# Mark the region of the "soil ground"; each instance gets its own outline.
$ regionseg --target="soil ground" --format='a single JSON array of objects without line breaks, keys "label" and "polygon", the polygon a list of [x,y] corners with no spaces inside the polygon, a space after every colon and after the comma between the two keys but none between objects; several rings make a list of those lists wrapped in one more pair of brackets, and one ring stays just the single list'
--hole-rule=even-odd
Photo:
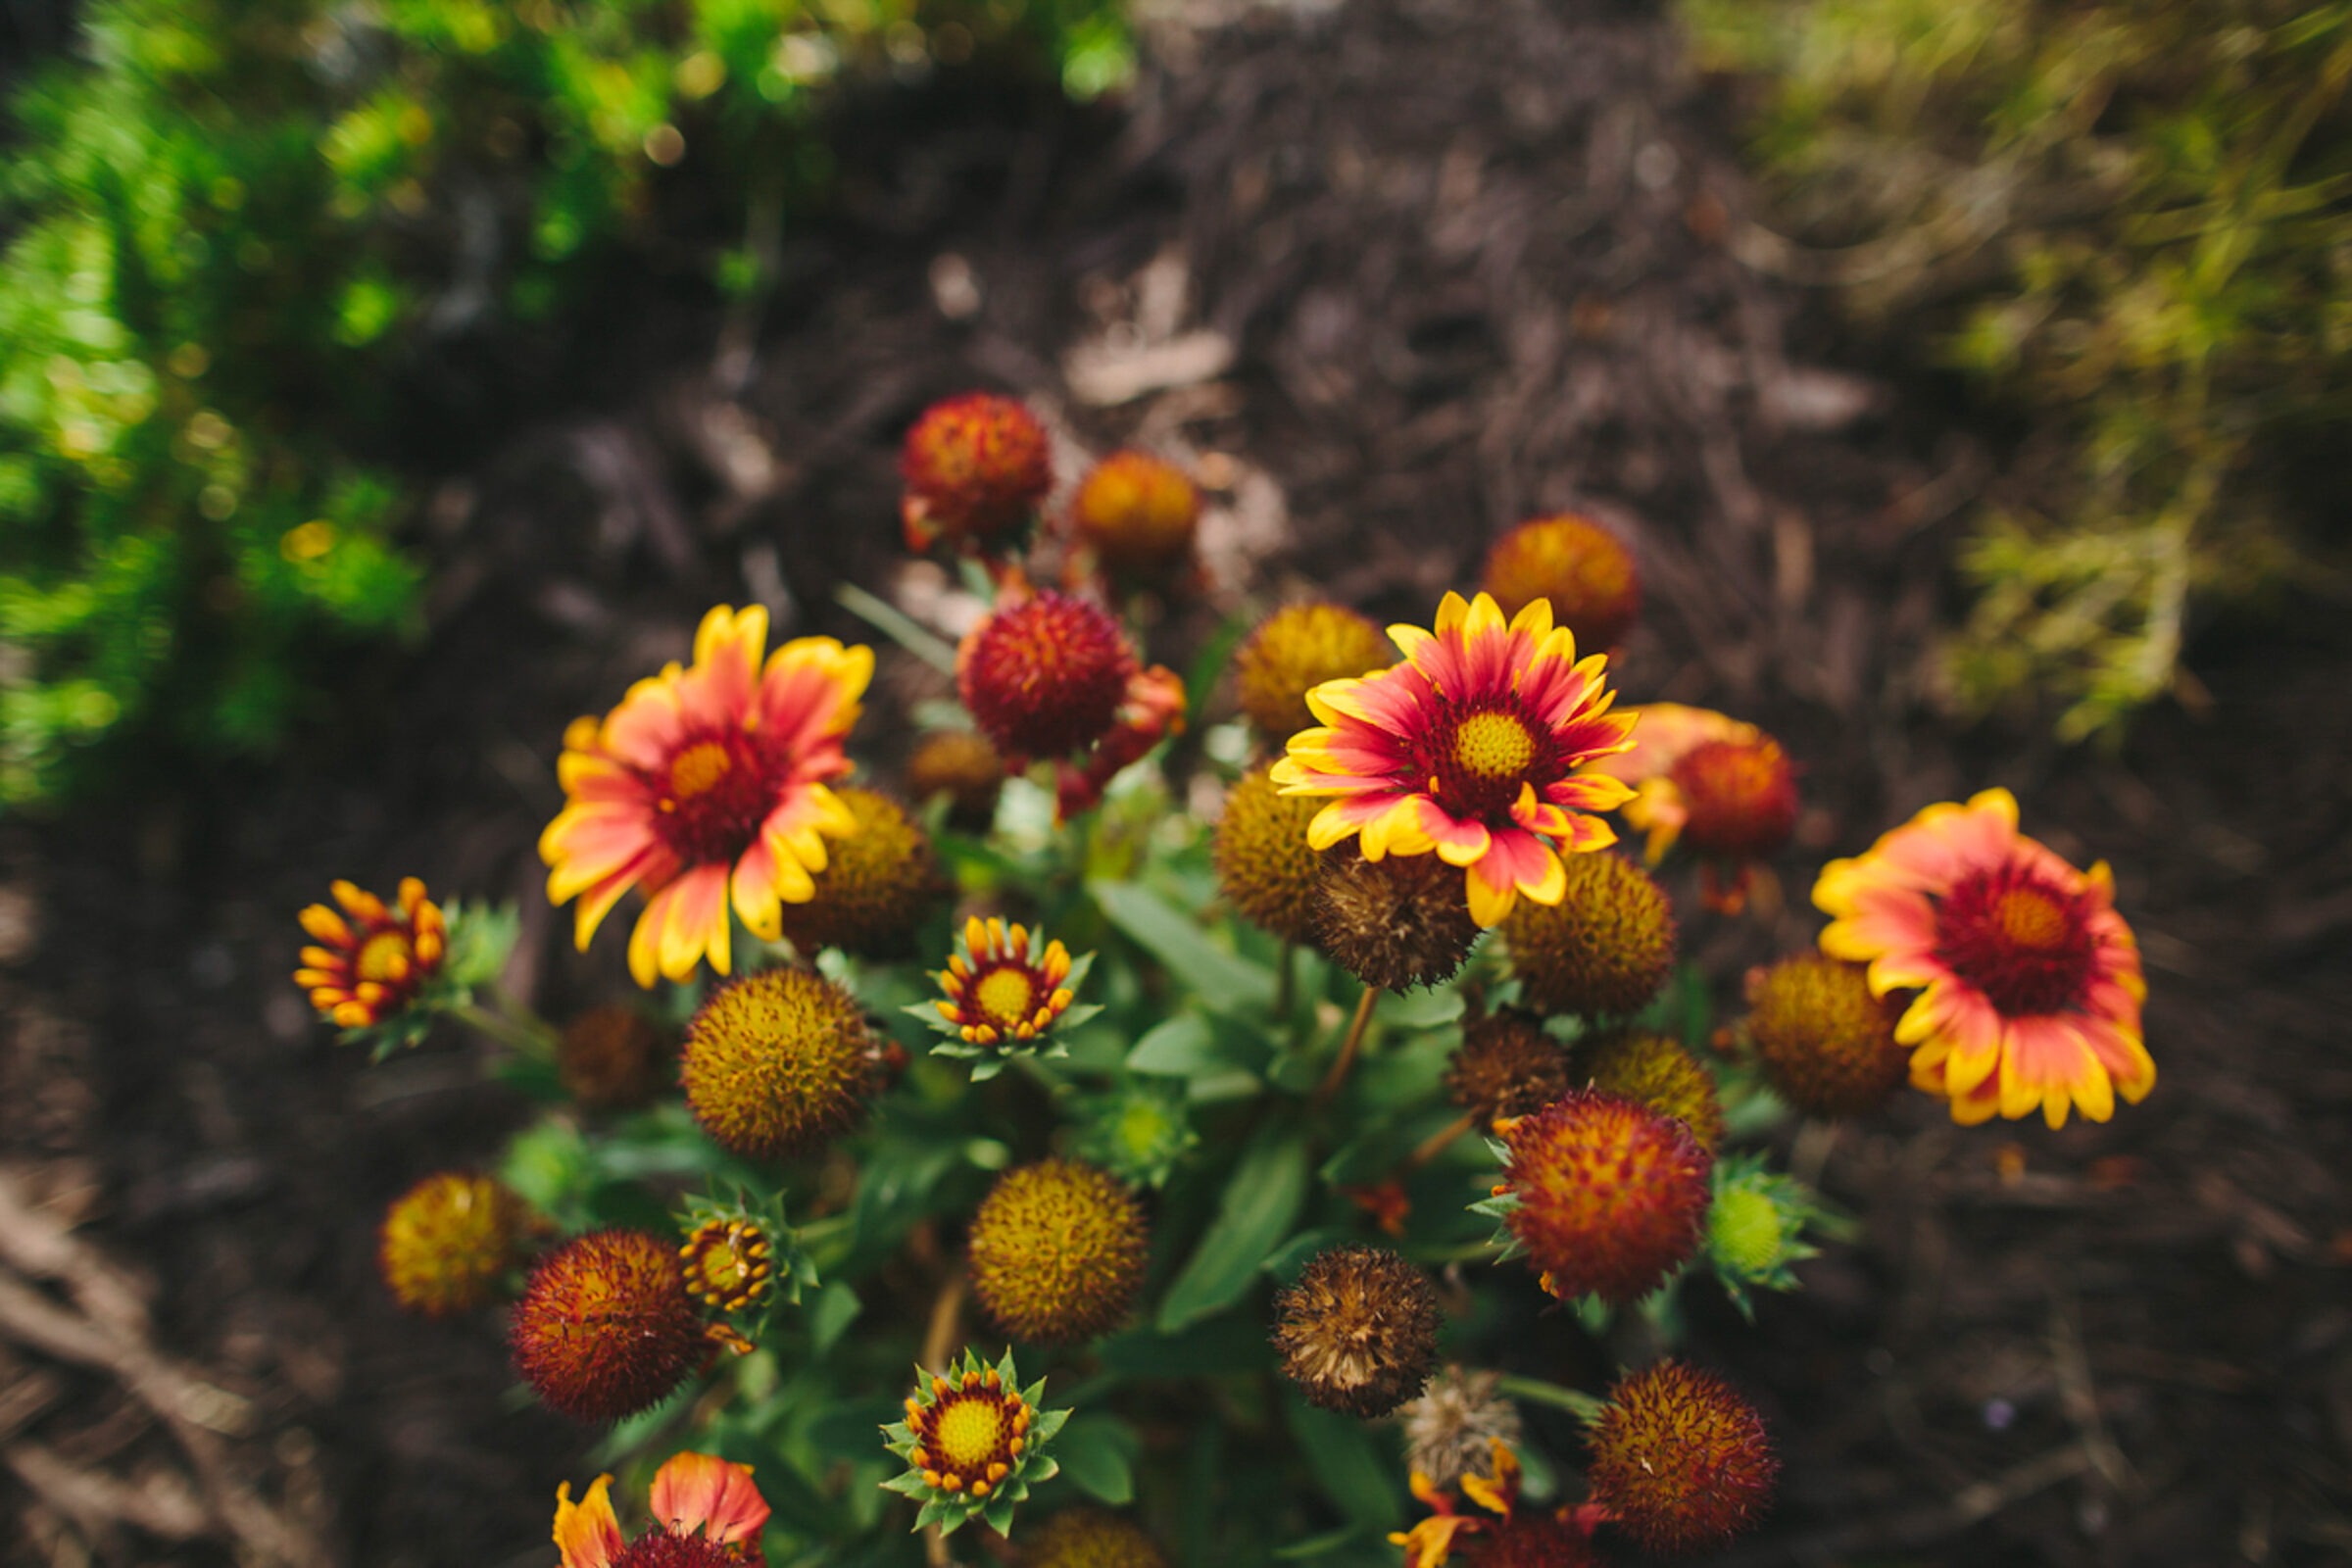
[{"label": "soil ground", "polygon": [[[1778,913],[1689,925],[1717,973],[1811,941],[1810,874],[1930,801],[2004,783],[2026,803],[2027,827],[2075,859],[2108,858],[2148,959],[2156,1094],[2107,1126],[1950,1128],[1927,1102],[1795,1143],[1790,1155],[1861,1223],[1749,1327],[1702,1313],[1692,1351],[1757,1394],[1787,1448],[1783,1501],[1737,1563],[2192,1565],[2352,1561],[2352,1237],[2343,1151],[2352,1137],[2352,632],[2314,606],[2209,632],[2190,655],[2211,706],[2152,712],[2115,753],[2059,750],[2032,728],[1956,730],[1933,707],[1933,637],[1953,607],[1944,563],[2000,457],[1948,388],[1902,372],[1805,296],[1738,261],[1753,212],[1715,85],[1694,78],[1651,9],[1588,0],[1355,0],[1336,6],[1188,6],[1158,25],[1143,81],[1117,113],[978,94],[889,97],[852,112],[838,209],[780,247],[781,286],[762,315],[726,315],[658,274],[638,279],[612,329],[569,349],[564,395],[442,466],[422,535],[437,566],[427,638],[337,670],[338,708],[281,766],[182,778],[144,802],[0,831],[0,1478],[14,1561],[545,1564],[553,1483],[585,1473],[582,1435],[512,1397],[496,1324],[423,1325],[395,1313],[373,1277],[371,1229],[385,1202],[426,1169],[487,1157],[519,1115],[452,1041],[371,1070],[327,1041],[288,983],[295,910],[335,875],[519,900],[527,927],[514,982],[557,1012],[608,992],[621,972],[616,941],[578,960],[543,903],[532,840],[557,804],[552,762],[564,722],[682,648],[707,604],[765,599],[790,629],[858,634],[830,598],[849,579],[936,608],[942,585],[899,564],[894,443],[928,399],[977,383],[1026,394],[1076,449],[1138,441],[1187,456],[1213,484],[1208,597],[1160,628],[1179,647],[1227,610],[1305,588],[1399,616],[1473,576],[1486,540],[1524,515],[1577,505],[1622,527],[1641,555],[1650,602],[1620,677],[1629,693],[1717,706],[1764,723],[1804,760],[1807,809]],[[937,679],[898,660],[880,681],[876,735]]]}]

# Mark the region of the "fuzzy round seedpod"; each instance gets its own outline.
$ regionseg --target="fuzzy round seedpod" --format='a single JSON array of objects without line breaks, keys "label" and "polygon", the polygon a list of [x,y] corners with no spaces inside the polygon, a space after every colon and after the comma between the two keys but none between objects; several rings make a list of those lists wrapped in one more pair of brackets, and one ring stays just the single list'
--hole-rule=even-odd
[{"label": "fuzzy round seedpod", "polygon": [[1457,1553],[1463,1568],[1606,1568],[1606,1563],[1580,1529],[1560,1513],[1524,1507],[1515,1509],[1507,1518],[1487,1522],[1487,1529],[1461,1538]]},{"label": "fuzzy round seedpod", "polygon": [[1350,610],[1325,602],[1285,606],[1259,624],[1238,648],[1234,658],[1237,702],[1246,717],[1262,735],[1279,741],[1319,723],[1305,705],[1305,693],[1328,680],[1357,677],[1394,663],[1395,651],[1376,622]]},{"label": "fuzzy round seedpod", "polygon": [[1096,604],[1048,589],[996,610],[965,638],[957,657],[959,695],[979,727],[1008,760],[1060,757],[1098,740],[1110,729],[1137,666],[1134,652],[1117,620]]},{"label": "fuzzy round seedpod", "polygon": [[1167,1558],[1150,1535],[1132,1521],[1101,1509],[1082,1506],[1063,1509],[1028,1532],[1019,1547],[1019,1568],[1167,1568]]},{"label": "fuzzy round seedpod", "polygon": [[1893,1029],[1907,999],[1882,999],[1872,995],[1866,965],[1805,953],[1748,972],[1744,988],[1749,1010],[1740,1030],[1772,1086],[1787,1101],[1812,1115],[1832,1117],[1863,1115],[1884,1105],[1906,1081],[1908,1050],[1896,1041]]},{"label": "fuzzy round seedpod", "polygon": [[1425,1273],[1394,1251],[1366,1246],[1347,1246],[1319,1252],[1307,1265],[1297,1284],[1278,1294],[1273,1344],[1281,1355],[1283,1371],[1316,1406],[1367,1418],[1385,1415],[1423,1391],[1436,1364],[1436,1338],[1441,1316],[1436,1289]]},{"label": "fuzzy round seedpod", "polygon": [[930,405],[907,433],[901,454],[902,516],[908,548],[921,552],[943,538],[955,545],[991,546],[1002,542],[1030,523],[1052,487],[1051,440],[1041,422],[1017,400],[973,391]]},{"label": "fuzzy round seedpod", "polygon": [[1687,815],[1680,832],[1680,841],[1700,854],[1731,859],[1757,859],[1773,855],[1787,844],[1797,820],[1798,803],[1791,763],[1781,746],[1766,735],[1747,739],[1717,739],[1701,742],[1675,760],[1667,776],[1680,793]]},{"label": "fuzzy round seedpod", "polygon": [[651,1406],[678,1388],[709,1348],[705,1328],[690,1298],[675,1244],[647,1230],[610,1229],[578,1236],[546,1256],[534,1270],[511,1318],[510,1341],[516,1371],[545,1404],[564,1414],[587,1422],[612,1422]]},{"label": "fuzzy round seedpod", "polygon": [[1505,1220],[1550,1293],[1566,1300],[1592,1293],[1612,1305],[1627,1305],[1654,1288],[1696,1250],[1710,1199],[1709,1159],[1684,1123],[1623,1097],[1593,1090],[1577,1090],[1544,1110],[1515,1122],[1503,1135],[1509,1155],[1500,1187],[1515,1200]]},{"label": "fuzzy round seedpod", "polygon": [[1466,1026],[1461,1043],[1452,1052],[1445,1080],[1453,1102],[1470,1112],[1482,1128],[1498,1119],[1531,1114],[1566,1095],[1573,1083],[1569,1054],[1562,1045],[1544,1032],[1538,1017],[1522,1010],[1507,1008]]},{"label": "fuzzy round seedpod", "polygon": [[992,1321],[1018,1340],[1040,1344],[1067,1344],[1088,1341],[1119,1325],[1141,1290],[1148,1257],[1148,1226],[1141,1205],[1125,1185],[1102,1170],[1069,1159],[1050,1159],[1011,1170],[1000,1177],[975,1215],[969,1237],[969,1269],[974,1292]]},{"label": "fuzzy round seedpod", "polygon": [[583,1107],[595,1110],[632,1109],[650,1102],[674,1081],[675,1054],[673,1040],[632,1005],[615,1004],[591,1007],[567,1022],[557,1044],[557,1072],[563,1088]]},{"label": "fuzzy round seedpod", "polygon": [[378,1231],[378,1272],[401,1306],[428,1317],[442,1317],[484,1305],[496,1296],[503,1277],[525,1258],[533,1225],[532,1211],[520,1197],[491,1177],[443,1171],[422,1179],[390,1205]]},{"label": "fuzzy round seedpod", "polygon": [[1082,480],[1071,502],[1071,517],[1077,535],[1093,548],[1105,572],[1127,579],[1162,578],[1183,564],[1191,552],[1200,512],[1200,496],[1191,480],[1173,465],[1145,453],[1123,449],[1099,462]]},{"label": "fuzzy round seedpod", "polygon": [[1639,1009],[1659,992],[1672,973],[1678,934],[1667,897],[1650,876],[1624,857],[1606,851],[1561,857],[1566,882],[1561,901],[1550,906],[1521,898],[1500,926],[1510,969],[1522,982],[1524,1001],[1544,1012],[1591,1016],[1625,1014]]},{"label": "fuzzy round seedpod", "polygon": [[1443,983],[1458,972],[1481,931],[1468,909],[1460,871],[1435,855],[1393,856],[1367,862],[1350,842],[1326,853],[1324,872],[1318,885],[1321,902],[1314,929],[1316,943],[1328,956],[1371,987],[1395,991]]},{"label": "fuzzy round seedpod", "polygon": [[1718,1192],[1708,1213],[1706,1239],[1711,1255],[1741,1278],[1767,1274],[1783,1259],[1787,1231],[1780,1208],[1769,1192],[1750,1187],[1734,1187]]},{"label": "fuzzy round seedpod", "polygon": [[986,833],[993,824],[1004,778],[1004,766],[994,746],[983,735],[963,730],[940,730],[924,737],[909,755],[905,767],[905,785],[910,798],[921,803],[945,794],[949,801],[948,820],[951,826],[967,833]]},{"label": "fuzzy round seedpod", "polygon": [[1408,1470],[1426,1476],[1437,1489],[1450,1488],[1465,1475],[1481,1474],[1490,1464],[1494,1442],[1515,1448],[1522,1436],[1522,1421],[1515,1404],[1499,1393],[1499,1374],[1491,1371],[1469,1372],[1451,1365],[1437,1373],[1421,1396],[1402,1406]]},{"label": "fuzzy round seedpod", "polygon": [[894,801],[872,790],[837,786],[834,792],[856,821],[857,830],[828,844],[826,867],[813,876],[814,892],[809,901],[780,906],[780,932],[805,956],[829,946],[867,958],[890,959],[911,956],[916,927],[950,891],[929,835]]},{"label": "fuzzy round seedpod", "polygon": [[1307,827],[1325,803],[1313,798],[1282,795],[1268,768],[1260,766],[1240,779],[1227,794],[1212,845],[1212,858],[1223,895],[1244,917],[1289,942],[1312,942],[1322,899],[1323,857],[1308,842]]},{"label": "fuzzy round seedpod", "polygon": [[751,1158],[779,1158],[806,1152],[857,1122],[872,1085],[878,1051],[855,997],[811,971],[779,966],[732,981],[710,992],[688,1024],[681,1075],[689,1107],[700,1124],[722,1148]]},{"label": "fuzzy round seedpod", "polygon": [[1683,1121],[1702,1150],[1711,1153],[1722,1141],[1724,1119],[1713,1075],[1692,1054],[1671,1038],[1645,1030],[1606,1034],[1581,1043],[1573,1058],[1577,1080],[1590,1087],[1621,1096]]},{"label": "fuzzy round seedpod", "polygon": [[1662,1554],[1718,1548],[1754,1524],[1767,1508],[1779,1468],[1765,1425],[1753,1407],[1717,1375],[1667,1359],[1625,1377],[1612,1392],[1609,1404],[1588,1437],[1593,1458],[1588,1473],[1592,1495],[1644,1549]]},{"label": "fuzzy round seedpod", "polygon": [[1630,552],[1612,532],[1582,516],[1566,514],[1522,523],[1497,539],[1488,555],[1482,585],[1494,598],[1507,618],[1538,597],[1550,600],[1555,623],[1570,628],[1580,654],[1603,652],[1621,643],[1639,615],[1642,596],[1638,569]]}]

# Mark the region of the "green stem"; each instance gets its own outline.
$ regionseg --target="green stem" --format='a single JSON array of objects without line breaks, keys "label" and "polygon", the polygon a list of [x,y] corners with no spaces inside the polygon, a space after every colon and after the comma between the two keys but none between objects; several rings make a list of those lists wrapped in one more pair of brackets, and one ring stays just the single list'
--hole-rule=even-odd
[{"label": "green stem", "polygon": [[1588,1425],[1597,1424],[1608,1408],[1606,1401],[1590,1395],[1543,1380],[1507,1374],[1498,1376],[1495,1387],[1500,1392],[1513,1397],[1548,1405],[1568,1411]]},{"label": "green stem", "polygon": [[531,1059],[551,1062],[555,1057],[558,1035],[551,1025],[517,1004],[502,998],[502,1005],[496,1011],[469,1001],[451,1006],[450,1015],[487,1037]]},{"label": "green stem", "polygon": [[835,591],[835,600],[845,609],[870,624],[910,653],[939,671],[953,676],[956,672],[956,650],[952,644],[919,624],[887,602],[854,583],[843,583]]},{"label": "green stem", "polygon": [[1313,1103],[1320,1104],[1328,1102],[1342,1087],[1358,1054],[1376,1003],[1381,993],[1381,989],[1367,984],[1359,1000],[1338,1056],[1314,1093]]}]

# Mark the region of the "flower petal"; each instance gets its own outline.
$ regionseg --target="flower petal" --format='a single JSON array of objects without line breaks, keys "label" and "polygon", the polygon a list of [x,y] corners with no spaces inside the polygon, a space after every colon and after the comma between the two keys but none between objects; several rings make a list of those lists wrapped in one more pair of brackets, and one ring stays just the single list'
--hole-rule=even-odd
[{"label": "flower petal", "polygon": [[698,1452],[679,1452],[663,1463],[651,1486],[650,1502],[655,1519],[673,1534],[684,1535],[700,1529],[709,1541],[720,1544],[756,1541],[771,1511],[758,1490],[751,1467]]},{"label": "flower petal", "polygon": [[552,1537],[560,1550],[561,1568],[612,1568],[626,1548],[608,1494],[612,1478],[606,1473],[592,1482],[580,1503],[570,1501],[568,1481],[560,1485]]}]

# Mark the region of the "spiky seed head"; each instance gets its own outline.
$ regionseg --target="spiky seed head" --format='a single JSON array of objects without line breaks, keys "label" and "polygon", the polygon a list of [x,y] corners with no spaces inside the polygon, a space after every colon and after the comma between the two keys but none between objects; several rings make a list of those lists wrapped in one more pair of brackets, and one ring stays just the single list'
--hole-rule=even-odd
[{"label": "spiky seed head", "polygon": [[1462,1540],[1464,1568],[1608,1568],[1586,1535],[1560,1512],[1522,1507],[1505,1519],[1485,1522],[1489,1527]]},{"label": "spiky seed head", "polygon": [[614,1004],[591,1007],[573,1018],[560,1035],[557,1050],[557,1073],[564,1089],[583,1107],[594,1110],[633,1109],[650,1102],[675,1081],[676,1052],[674,1037],[662,1030],[633,1005]]},{"label": "spiky seed head", "polygon": [[1724,1120],[1713,1075],[1691,1053],[1670,1038],[1650,1031],[1629,1030],[1601,1035],[1581,1043],[1574,1058],[1577,1081],[1587,1086],[1619,1095],[1683,1121],[1702,1150],[1712,1154],[1722,1140]]},{"label": "spiky seed head", "polygon": [[1395,991],[1440,984],[1457,973],[1481,932],[1467,906],[1461,872],[1436,855],[1395,856],[1367,862],[1351,841],[1325,853],[1325,868],[1318,886],[1320,901],[1314,939],[1325,954],[1367,985]]},{"label": "spiky seed head", "polygon": [[1142,452],[1123,449],[1098,463],[1081,481],[1071,503],[1071,518],[1078,536],[1092,546],[1104,570],[1117,578],[1148,581],[1165,578],[1190,557],[1200,511],[1200,496],[1191,480],[1170,463]]},{"label": "spiky seed head", "polygon": [[1278,742],[1318,723],[1305,704],[1305,694],[1324,681],[1361,676],[1394,663],[1395,652],[1376,623],[1351,610],[1323,602],[1285,606],[1259,624],[1234,654],[1237,700],[1244,714],[1261,735]]},{"label": "spiky seed head", "polygon": [[403,1307],[428,1317],[442,1317],[479,1307],[494,1298],[505,1276],[527,1256],[535,1219],[521,1197],[491,1177],[458,1172],[440,1172],[422,1179],[390,1205],[379,1229],[378,1269],[388,1289]]},{"label": "spiky seed head", "polygon": [[1906,1078],[1908,1051],[1894,1038],[1894,1026],[1903,1009],[1903,1000],[1873,997],[1865,965],[1805,953],[1751,971],[1744,982],[1749,1010],[1740,1031],[1776,1092],[1805,1112],[1824,1117],[1857,1116],[1880,1108],[1898,1091]]},{"label": "spiky seed head", "polygon": [[944,794],[949,799],[949,824],[965,833],[985,833],[993,824],[1004,777],[1003,761],[985,736],[966,730],[938,730],[924,737],[908,757],[904,770],[907,796],[921,804]]},{"label": "spiky seed head", "polygon": [[1130,1519],[1096,1508],[1078,1505],[1054,1514],[1028,1532],[1019,1545],[1018,1568],[1167,1568],[1167,1558],[1152,1537]]},{"label": "spiky seed head", "polygon": [[1570,628],[1580,653],[1601,653],[1621,643],[1638,617],[1642,601],[1641,579],[1632,554],[1612,532],[1581,515],[1565,514],[1522,523],[1497,539],[1488,556],[1482,584],[1509,617],[1537,597],[1550,600],[1555,622]]},{"label": "spiky seed head", "polygon": [[1058,1157],[1016,1168],[1000,1177],[974,1217],[968,1242],[973,1290],[989,1318],[1017,1340],[1043,1345],[1088,1341],[1117,1326],[1131,1308],[1142,1285],[1149,1254],[1147,1222],[1140,1203],[1125,1185],[1102,1169]]},{"label": "spiky seed head", "polygon": [[956,659],[959,694],[975,722],[1007,760],[1056,759],[1099,740],[1110,729],[1137,666],[1135,653],[1115,618],[1091,602],[1048,589],[995,610],[964,641]]},{"label": "spiky seed head", "polygon": [[1517,1448],[1523,1427],[1516,1405],[1498,1393],[1499,1375],[1490,1371],[1469,1372],[1451,1365],[1439,1372],[1420,1396],[1402,1406],[1408,1470],[1426,1475],[1439,1490],[1452,1487],[1463,1475],[1485,1474],[1494,1442]]},{"label": "spiky seed head", "polygon": [[1483,1129],[1498,1119],[1532,1114],[1565,1095],[1573,1085],[1570,1057],[1563,1046],[1544,1032],[1537,1015],[1513,1008],[1505,1008],[1468,1025],[1450,1057],[1445,1081],[1454,1103],[1469,1111]]},{"label": "spiky seed head", "polygon": [[809,970],[778,966],[734,980],[710,993],[689,1023],[681,1072],[687,1101],[698,1122],[723,1149],[753,1158],[783,1158],[810,1150],[857,1122],[871,1090],[880,1054],[855,997]]},{"label": "spiky seed head", "polygon": [[646,1230],[612,1229],[582,1234],[547,1255],[534,1270],[511,1318],[510,1341],[516,1370],[547,1406],[581,1421],[601,1423],[621,1419],[662,1399],[687,1377],[708,1348],[707,1334],[689,1297],[675,1243]]},{"label": "spiky seed head", "polygon": [[1623,856],[1605,851],[1562,857],[1567,885],[1558,905],[1546,906],[1521,898],[1500,927],[1511,972],[1523,982],[1523,1001],[1544,1012],[1589,1016],[1625,1014],[1638,1010],[1659,992],[1673,971],[1678,934],[1667,897],[1652,878]]},{"label": "spiky seed head", "polygon": [[1032,521],[1053,485],[1050,436],[1038,420],[1019,401],[974,391],[930,406],[907,432],[901,454],[902,514],[908,548],[921,552],[943,538],[956,547],[991,548],[1008,543]]},{"label": "spiky seed head", "polygon": [[1270,776],[1270,764],[1250,771],[1228,792],[1212,845],[1212,857],[1223,895],[1245,917],[1286,941],[1312,942],[1321,899],[1322,856],[1308,844],[1307,827],[1325,802],[1316,799],[1282,795]]},{"label": "spiky seed head", "polygon": [[1680,1553],[1720,1547],[1756,1523],[1769,1505],[1779,1466],[1764,1423],[1752,1406],[1717,1375],[1667,1359],[1625,1377],[1612,1392],[1609,1405],[1589,1435],[1592,1461],[1588,1473],[1592,1495],[1646,1551]]},{"label": "spiky seed head", "polygon": [[1798,802],[1791,763],[1785,751],[1768,735],[1747,739],[1716,739],[1703,742],[1682,755],[1669,769],[1670,780],[1678,789],[1688,815],[1679,835],[1682,843],[1702,854],[1733,859],[1756,859],[1771,856],[1786,845],[1797,821]]},{"label": "spiky seed head", "polygon": [[1684,1123],[1618,1095],[1578,1089],[1552,1105],[1510,1126],[1503,1136],[1508,1152],[1502,1186],[1516,1200],[1505,1221],[1551,1294],[1568,1300],[1592,1293],[1612,1305],[1627,1305],[1654,1288],[1695,1250],[1708,1205],[1710,1161]]},{"label": "spiky seed head", "polygon": [[814,875],[814,895],[806,902],[780,906],[781,933],[805,956],[828,946],[864,958],[891,959],[912,956],[917,926],[945,898],[949,889],[929,835],[893,800],[872,790],[840,786],[834,791],[858,823],[855,833],[828,843],[826,867]]},{"label": "spiky seed head", "polygon": [[1436,1364],[1436,1338],[1441,1316],[1436,1289],[1423,1271],[1388,1249],[1348,1245],[1316,1254],[1295,1285],[1278,1294],[1273,1344],[1281,1355],[1283,1370],[1310,1402],[1324,1408],[1363,1417],[1384,1416],[1423,1391]]}]

